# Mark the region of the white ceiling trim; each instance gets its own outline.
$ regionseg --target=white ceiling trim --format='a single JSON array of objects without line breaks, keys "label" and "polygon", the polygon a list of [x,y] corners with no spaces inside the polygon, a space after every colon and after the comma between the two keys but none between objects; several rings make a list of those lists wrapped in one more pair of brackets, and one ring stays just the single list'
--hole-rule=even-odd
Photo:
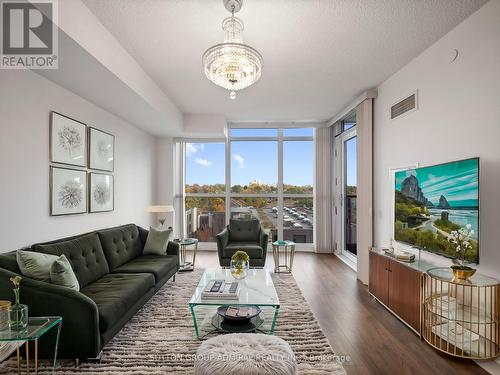
[{"label": "white ceiling trim", "polygon": [[247,129],[278,128],[314,128],[325,127],[326,123],[323,121],[297,121],[281,122],[273,121],[251,122],[243,122],[229,122],[228,125],[231,128]]},{"label": "white ceiling trim", "polygon": [[377,97],[378,93],[376,89],[371,89],[366,91],[354,100],[348,105],[340,111],[338,113],[325,123],[324,127],[332,126],[332,125],[346,117],[349,112],[350,112],[365,100],[368,99],[374,99]]}]

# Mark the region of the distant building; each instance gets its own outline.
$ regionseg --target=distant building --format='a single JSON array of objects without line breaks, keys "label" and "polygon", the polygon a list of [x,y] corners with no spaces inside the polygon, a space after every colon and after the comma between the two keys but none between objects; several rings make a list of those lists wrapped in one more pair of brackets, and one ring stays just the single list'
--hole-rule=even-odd
[{"label": "distant building", "polygon": [[188,235],[188,236],[192,236],[192,234],[196,233],[198,226],[197,208],[193,208],[186,210],[186,231]]},{"label": "distant building", "polygon": [[201,242],[214,241],[217,234],[223,230],[225,226],[225,212],[212,212],[198,213],[197,207],[186,211],[186,229],[188,236],[196,238]]}]

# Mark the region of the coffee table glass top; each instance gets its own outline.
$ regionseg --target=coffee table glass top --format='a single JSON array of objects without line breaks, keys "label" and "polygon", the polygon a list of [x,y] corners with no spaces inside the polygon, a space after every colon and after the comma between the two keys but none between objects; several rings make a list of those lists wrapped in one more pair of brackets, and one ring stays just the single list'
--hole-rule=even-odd
[{"label": "coffee table glass top", "polygon": [[43,335],[49,330],[56,325],[62,322],[62,317],[30,317],[28,320],[28,324],[27,328],[21,331],[16,331],[8,329],[0,331],[0,342],[11,341],[19,341],[34,340],[39,338]]},{"label": "coffee table glass top", "polygon": [[[279,307],[279,300],[270,274],[267,269],[250,269],[246,278],[241,280],[235,280],[229,269],[210,268],[205,270],[189,303],[191,305],[246,305],[269,306],[274,306]],[[238,301],[234,300],[202,300],[201,295],[210,280],[219,279],[227,281],[240,281],[240,292]]]}]

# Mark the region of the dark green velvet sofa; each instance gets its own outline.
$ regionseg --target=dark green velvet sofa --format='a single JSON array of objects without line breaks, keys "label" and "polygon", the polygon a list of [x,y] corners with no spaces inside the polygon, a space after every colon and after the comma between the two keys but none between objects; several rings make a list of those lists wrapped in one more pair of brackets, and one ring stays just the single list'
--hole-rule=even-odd
[{"label": "dark green velvet sofa", "polygon": [[249,256],[250,267],[264,267],[265,265],[269,233],[261,225],[258,219],[253,218],[251,219],[230,219],[230,224],[220,233],[216,236],[218,252],[219,262],[222,267],[229,267],[232,255],[239,250],[245,251]]},{"label": "dark green velvet sofa", "polygon": [[[80,291],[24,277],[21,284],[21,302],[28,305],[29,316],[62,316],[63,319],[58,356],[62,358],[97,358],[105,344],[111,340],[140,308],[171,278],[175,279],[175,275],[178,269],[178,244],[170,241],[165,255],[143,255],[142,251],[147,237],[148,231],[133,224],[129,224],[44,243],[34,244],[29,250],[56,255],[64,254],[70,262],[80,285]],[[12,300],[13,296],[10,277],[20,273],[16,260],[15,252],[0,255],[0,299]],[[55,331],[41,338],[40,348],[42,357],[53,356],[55,337]]]}]

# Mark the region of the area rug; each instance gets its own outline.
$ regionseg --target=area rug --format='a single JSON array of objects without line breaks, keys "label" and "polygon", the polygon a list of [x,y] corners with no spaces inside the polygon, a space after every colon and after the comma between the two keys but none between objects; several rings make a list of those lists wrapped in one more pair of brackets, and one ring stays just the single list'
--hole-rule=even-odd
[{"label": "area rug", "polygon": [[[142,374],[193,374],[193,357],[200,343],[195,336],[188,302],[204,270],[199,269],[192,272],[177,274],[175,282],[169,281],[104,348],[101,363],[83,363],[76,367],[74,361],[59,360],[55,374],[137,375]],[[291,346],[298,362],[299,374],[315,375],[332,374],[345,374],[345,370],[334,353],[328,341],[300,291],[292,275],[288,274],[271,274],[281,305],[276,327],[275,334],[288,342]],[[0,374],[13,374],[18,371],[14,357],[0,365]],[[42,360],[40,364],[40,374],[51,374],[51,368],[48,361]]]}]

